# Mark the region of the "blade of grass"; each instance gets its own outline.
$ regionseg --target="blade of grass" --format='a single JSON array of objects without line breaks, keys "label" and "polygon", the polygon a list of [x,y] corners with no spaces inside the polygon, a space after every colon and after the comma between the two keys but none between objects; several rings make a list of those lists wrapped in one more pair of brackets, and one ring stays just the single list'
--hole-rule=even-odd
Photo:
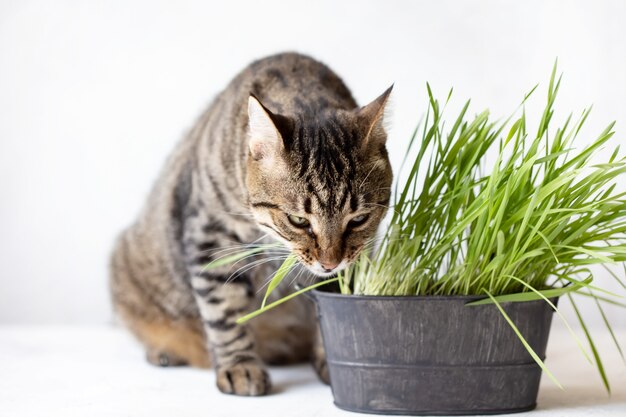
[{"label": "blade of grass", "polygon": [[[593,297],[594,300],[603,320],[604,323],[611,336],[614,343],[623,361],[626,365],[626,362],[621,346],[616,337],[612,327],[610,324],[608,319],[597,297]],[[593,294],[590,290],[591,295],[593,296]]]},{"label": "blade of grass", "polygon": [[339,280],[339,278],[334,278],[320,282],[299,290],[284,297],[250,313],[237,319],[236,321],[238,324],[242,324],[253,318],[269,310],[306,292],[319,287]]},{"label": "blade of grass", "polygon": [[266,292],[262,301],[261,308],[265,307],[266,302],[268,298],[271,294],[278,286],[283,280],[287,274],[293,267],[297,261],[297,257],[291,253],[287,258],[281,265],[275,273],[272,278],[268,285]]},{"label": "blade of grass", "polygon": [[587,286],[592,280],[591,276],[583,281],[576,281],[573,285],[565,287],[545,290],[536,290],[533,292],[528,292],[509,294],[482,299],[465,304],[467,306],[473,306],[489,304],[496,302],[523,302],[556,297],[560,296]]},{"label": "blade of grass", "polygon": [[559,382],[546,366],[542,360],[528,343],[515,324],[508,315],[497,300],[485,289],[484,291],[492,300],[504,318],[508,323],[514,332],[527,350],[530,355],[552,381],[561,389],[563,389],[562,385]]},{"label": "blade of grass", "polygon": [[570,294],[567,295],[570,301],[588,342],[596,362],[596,367],[598,371],[604,385],[608,393],[610,394],[611,390],[609,382],[605,372],[604,366],[596,347],[586,325],[582,316],[576,304]]}]

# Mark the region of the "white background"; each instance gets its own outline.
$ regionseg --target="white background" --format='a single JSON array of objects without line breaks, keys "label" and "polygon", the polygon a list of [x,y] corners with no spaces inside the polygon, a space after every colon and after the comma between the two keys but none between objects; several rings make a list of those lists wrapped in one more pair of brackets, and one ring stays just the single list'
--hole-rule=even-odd
[{"label": "white background", "polygon": [[[2,1],[0,10],[0,323],[103,323],[111,320],[106,281],[108,256],[115,235],[134,218],[166,155],[212,98],[235,74],[253,59],[284,50],[297,50],[320,58],[343,77],[360,103],[373,99],[394,81],[389,147],[396,168],[413,127],[425,108],[425,84],[428,80],[441,98],[454,85],[457,102],[472,97],[474,112],[488,106],[496,118],[510,115],[529,88],[541,81],[536,107],[543,104],[546,82],[556,56],[565,79],[557,107],[559,121],[568,112],[595,104],[582,144],[616,118],[618,138],[626,138],[626,2],[618,1],[307,1],[219,1],[48,1]],[[611,310],[614,324],[626,327],[625,310]],[[619,290],[605,273],[598,273],[597,283]],[[601,323],[594,311],[589,321]]]}]

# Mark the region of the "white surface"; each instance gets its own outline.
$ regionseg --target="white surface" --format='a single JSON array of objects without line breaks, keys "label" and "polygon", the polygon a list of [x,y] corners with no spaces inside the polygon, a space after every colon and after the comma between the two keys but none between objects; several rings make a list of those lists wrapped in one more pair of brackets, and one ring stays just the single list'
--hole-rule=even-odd
[{"label": "white surface", "polygon": [[[10,417],[71,416],[145,416],[278,417],[312,417],[351,416],[355,414],[342,411],[334,407],[330,388],[320,383],[309,366],[270,369],[275,388],[273,395],[261,398],[243,398],[220,394],[215,387],[213,371],[185,368],[158,368],[147,364],[138,345],[122,330],[106,326],[20,326],[0,326],[0,415]],[[596,339],[602,350],[614,391],[610,399],[605,392],[593,368],[585,362],[574,343],[559,326],[555,326],[547,354],[547,364],[566,388],[563,392],[544,377],[540,390],[537,410],[527,414],[535,417],[626,416],[626,369],[607,336]],[[623,341],[626,337],[624,332],[617,336]]]},{"label": "white surface", "polygon": [[[107,257],[115,235],[134,218],[165,157],[210,100],[240,69],[257,57],[285,50],[299,50],[324,60],[343,77],[361,103],[374,98],[393,82],[390,150],[396,169],[415,123],[425,109],[425,82],[429,80],[438,96],[444,96],[452,85],[459,103],[471,96],[475,112],[489,106],[497,117],[510,114],[533,84],[546,81],[556,56],[565,75],[556,119],[594,103],[589,132],[598,132],[611,120],[618,119],[618,134],[624,137],[626,118],[626,1],[477,1],[371,1],[359,0],[275,1],[205,1],[125,0],[80,2],[69,0],[4,0],[0,2],[0,265],[0,323],[106,323],[110,318],[106,280]],[[624,314],[614,319],[626,328]],[[545,84],[536,99],[544,101]],[[606,283],[608,275],[601,271],[600,282]],[[591,322],[601,323],[599,316],[592,315]]]}]

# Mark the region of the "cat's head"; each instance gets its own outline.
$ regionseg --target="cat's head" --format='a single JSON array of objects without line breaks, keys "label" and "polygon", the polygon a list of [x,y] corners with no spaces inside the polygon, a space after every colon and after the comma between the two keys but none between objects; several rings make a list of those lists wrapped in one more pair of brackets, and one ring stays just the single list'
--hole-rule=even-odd
[{"label": "cat's head", "polygon": [[286,244],[311,271],[320,276],[329,276],[348,266],[372,239],[389,203],[392,173],[385,145],[387,135],[383,126],[384,110],[391,88],[366,106],[352,110],[327,109],[314,115],[286,116],[270,112],[254,95],[249,98],[249,152],[247,164],[247,186],[250,208],[256,221],[261,228]]}]

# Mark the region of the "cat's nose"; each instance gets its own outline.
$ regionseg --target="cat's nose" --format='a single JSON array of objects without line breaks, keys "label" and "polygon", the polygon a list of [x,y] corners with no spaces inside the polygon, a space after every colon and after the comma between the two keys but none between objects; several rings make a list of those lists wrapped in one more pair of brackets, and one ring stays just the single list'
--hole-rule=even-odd
[{"label": "cat's nose", "polygon": [[325,271],[326,272],[330,272],[336,268],[339,264],[340,263],[336,261],[328,262],[330,261],[326,261],[324,262],[320,261],[320,264]]}]

